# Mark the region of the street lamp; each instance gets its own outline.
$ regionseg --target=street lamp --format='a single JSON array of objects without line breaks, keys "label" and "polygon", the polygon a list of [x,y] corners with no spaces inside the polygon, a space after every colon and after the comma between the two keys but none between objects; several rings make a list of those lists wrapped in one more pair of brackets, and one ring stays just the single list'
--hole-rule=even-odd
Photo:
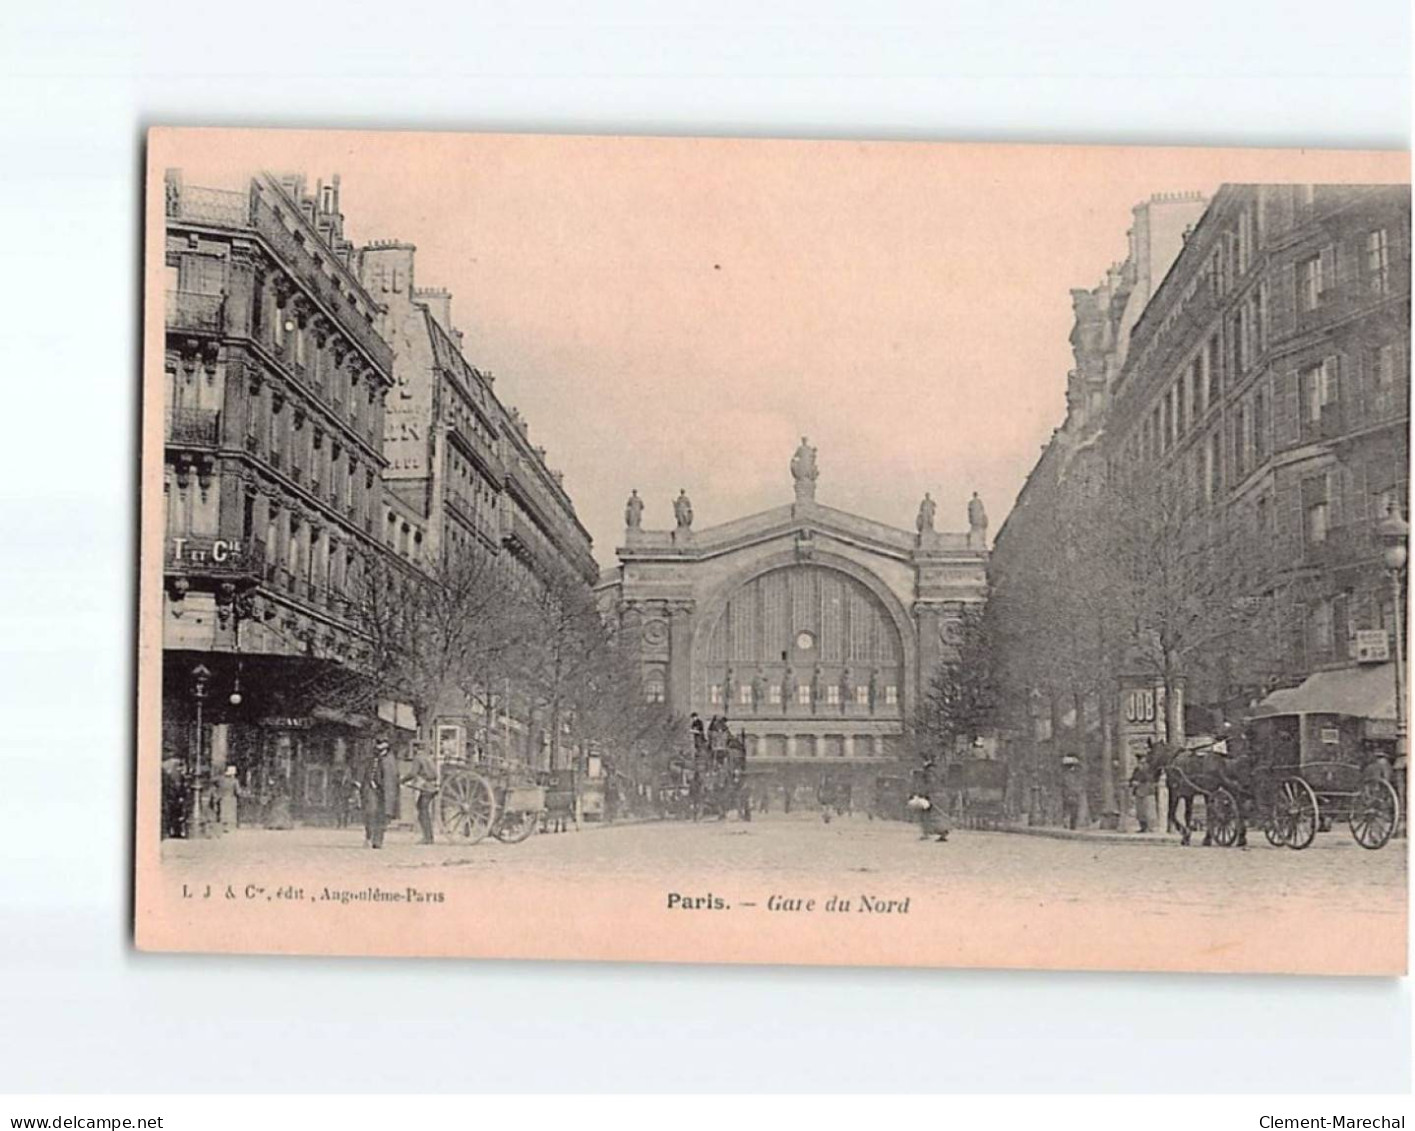
[{"label": "street lamp", "polygon": [[196,738],[192,788],[192,817],[189,829],[189,837],[197,838],[203,835],[203,820],[204,816],[202,792],[203,754],[204,737],[203,724],[203,707],[212,673],[205,665],[199,663],[191,672],[193,698],[195,702]]},{"label": "street lamp", "polygon": [[1405,787],[1408,770],[1406,763],[1406,717],[1405,702],[1404,645],[1402,629],[1402,577],[1407,565],[1410,528],[1407,522],[1402,518],[1396,505],[1392,504],[1387,509],[1386,517],[1378,524],[1377,531],[1383,547],[1383,560],[1390,577],[1392,596],[1396,692],[1396,773],[1400,788],[1400,797],[1403,807],[1407,794]]}]

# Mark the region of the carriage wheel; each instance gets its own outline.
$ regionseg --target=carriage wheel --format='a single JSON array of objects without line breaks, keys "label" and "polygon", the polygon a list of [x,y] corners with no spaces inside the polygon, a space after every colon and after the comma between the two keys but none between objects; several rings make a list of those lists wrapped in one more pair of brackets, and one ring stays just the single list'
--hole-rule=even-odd
[{"label": "carriage wheel", "polygon": [[1354,802],[1349,821],[1353,838],[1364,848],[1372,850],[1382,848],[1390,840],[1399,818],[1399,800],[1392,786],[1386,782],[1377,780],[1364,783]]},{"label": "carriage wheel", "polygon": [[440,796],[440,813],[444,830],[448,835],[462,839],[465,843],[474,844],[484,839],[491,830],[496,813],[495,799],[491,786],[485,779],[473,774],[456,774],[445,781]]},{"label": "carriage wheel", "polygon": [[1229,790],[1222,787],[1205,797],[1205,815],[1209,833],[1213,842],[1222,847],[1231,847],[1237,842],[1240,828],[1240,814],[1237,800]]},{"label": "carriage wheel", "polygon": [[492,830],[492,834],[503,843],[516,844],[525,840],[535,831],[541,814],[531,810],[505,811]]},{"label": "carriage wheel", "polygon": [[1281,848],[1286,842],[1286,825],[1275,805],[1265,816],[1262,825],[1264,834],[1270,845]]},{"label": "carriage wheel", "polygon": [[1315,837],[1320,819],[1319,805],[1315,794],[1307,783],[1299,778],[1284,779],[1279,787],[1277,803],[1283,836],[1283,843],[1295,850],[1302,850],[1309,846]]}]

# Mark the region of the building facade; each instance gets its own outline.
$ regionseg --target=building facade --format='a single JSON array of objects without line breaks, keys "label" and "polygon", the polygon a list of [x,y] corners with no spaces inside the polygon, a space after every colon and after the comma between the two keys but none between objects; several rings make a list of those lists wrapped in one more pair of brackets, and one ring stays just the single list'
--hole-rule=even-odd
[{"label": "building facade", "polygon": [[871,779],[902,757],[906,725],[931,672],[944,658],[956,658],[965,607],[985,599],[986,520],[978,503],[971,512],[977,524],[966,534],[934,530],[935,503],[926,497],[913,533],[817,503],[815,450],[803,441],[791,463],[795,502],[713,527],[696,530],[686,492],[674,502],[675,528],[650,530],[642,525],[643,503],[634,492],[626,507],[626,530],[617,568],[604,574],[600,593],[638,643],[647,695],[680,715],[721,716],[746,736],[749,765],[793,784],[810,784],[826,773]]},{"label": "building facade", "polygon": [[[1265,672],[1189,686],[1190,699],[1223,708],[1320,670],[1358,664],[1354,643],[1360,630],[1388,632],[1398,623],[1375,526],[1389,509],[1408,511],[1410,196],[1407,186],[1227,185],[1217,194],[1133,331],[1128,359],[1114,390],[1103,439],[1112,477],[1150,477],[1174,483],[1239,546],[1258,547],[1233,566],[1246,571],[1252,600],[1283,594],[1278,655]],[[1393,688],[1389,668],[1370,677]]]},{"label": "building facade", "polygon": [[997,631],[994,644],[1005,683],[1003,743],[1008,759],[1022,771],[1013,803],[1036,820],[1055,819],[1060,812],[1060,761],[1063,751],[1078,756],[1086,769],[1088,809],[1098,815],[1118,811],[1125,799],[1116,782],[1128,773],[1127,755],[1117,742],[1116,685],[1123,673],[1097,655],[1096,671],[1081,671],[1072,654],[1049,655],[1039,642],[1068,612],[1057,557],[1074,541],[1095,538],[1096,501],[1107,480],[1105,428],[1130,353],[1134,331],[1209,203],[1198,193],[1156,194],[1133,207],[1126,260],[1113,265],[1096,287],[1071,291],[1074,319],[1070,341],[1075,365],[1067,376],[1064,420],[1046,444],[997,535],[990,560],[989,583]]},{"label": "building facade", "polygon": [[227,766],[235,767],[242,792],[243,820],[275,825],[338,820],[348,795],[342,784],[375,723],[377,708],[354,688],[360,645],[348,595],[383,550],[384,400],[393,384],[393,354],[377,332],[378,306],[353,271],[353,250],[344,238],[337,179],[308,192],[302,178],[255,177],[242,192],[187,186],[175,171],[166,178],[166,237],[163,678],[164,756],[183,760],[199,789]]},{"label": "building facade", "polygon": [[[537,586],[552,576],[573,578],[587,589],[599,577],[590,537],[578,518],[560,472],[548,466],[545,449],[532,444],[528,422],[497,398],[493,375],[469,362],[464,352],[463,335],[452,323],[452,296],[446,289],[416,286],[416,247],[400,240],[379,240],[361,248],[352,258],[360,278],[380,307],[377,328],[392,348],[394,387],[389,395],[383,437],[388,497],[386,541],[401,551],[409,539],[421,547],[422,560],[433,570],[483,555],[498,560],[525,585]],[[453,695],[422,723],[423,734],[446,756],[461,756],[473,734],[535,764],[544,763],[546,739],[527,706],[508,685],[488,716],[485,704]]]}]

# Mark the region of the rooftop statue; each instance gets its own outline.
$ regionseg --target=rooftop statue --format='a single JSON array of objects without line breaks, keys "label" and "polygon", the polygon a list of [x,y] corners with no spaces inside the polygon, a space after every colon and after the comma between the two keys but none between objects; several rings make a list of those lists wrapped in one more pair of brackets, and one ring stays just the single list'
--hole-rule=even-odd
[{"label": "rooftop statue", "polygon": [[642,514],[644,509],[644,504],[634,488],[625,506],[625,524],[628,529],[639,529],[641,525]]},{"label": "rooftop statue", "polygon": [[987,514],[979,495],[975,490],[968,504],[968,518],[970,530],[970,542],[975,540],[980,544],[985,544],[988,521]]},{"label": "rooftop statue", "polygon": [[692,506],[685,489],[680,489],[680,494],[674,502],[674,510],[676,522],[679,529],[687,529],[691,527],[693,519],[693,513]]},{"label": "rooftop statue", "polygon": [[807,438],[803,436],[800,445],[793,456],[789,467],[794,481],[797,501],[814,501],[815,485],[819,473],[817,465],[816,448],[808,444]]},{"label": "rooftop statue", "polygon": [[916,521],[916,527],[920,535],[933,532],[935,519],[936,505],[930,495],[927,491],[920,504]]}]

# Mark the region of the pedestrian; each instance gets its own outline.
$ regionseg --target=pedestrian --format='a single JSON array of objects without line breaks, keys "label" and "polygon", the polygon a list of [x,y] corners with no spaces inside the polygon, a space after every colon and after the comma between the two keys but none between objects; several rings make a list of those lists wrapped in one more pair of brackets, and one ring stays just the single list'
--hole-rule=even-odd
[{"label": "pedestrian", "polygon": [[1082,777],[1080,760],[1073,755],[1066,755],[1062,760],[1062,781],[1063,825],[1068,829],[1075,830],[1079,823],[1084,783]]},{"label": "pedestrian", "polygon": [[1157,807],[1156,796],[1157,782],[1149,762],[1148,752],[1139,757],[1130,777],[1129,783],[1135,806],[1135,811],[1140,833],[1144,834],[1152,831],[1156,819]]},{"label": "pedestrian", "polygon": [[411,776],[404,781],[417,793],[416,812],[421,835],[420,843],[426,845],[434,844],[433,825],[433,812],[439,788],[437,770],[433,759],[424,746],[419,748],[414,760]]},{"label": "pedestrian", "polygon": [[[375,742],[374,753],[365,765],[360,784],[360,795],[366,835],[365,844],[374,849],[382,849],[387,820],[388,796],[387,779],[387,763],[392,760],[390,744],[383,738]],[[396,764],[394,777],[396,794]]]},{"label": "pedestrian", "polygon": [[216,789],[219,826],[223,834],[233,831],[237,826],[237,811],[239,787],[236,766],[227,765],[217,783]]},{"label": "pedestrian", "polygon": [[929,758],[924,761],[919,787],[909,799],[907,806],[920,814],[921,833],[920,839],[927,840],[932,838],[938,843],[946,842],[951,831],[946,794],[938,775],[938,768],[934,759]]},{"label": "pedestrian", "polygon": [[162,763],[162,837],[183,839],[186,835],[187,815],[187,791],[183,765],[180,759],[170,755]]}]

